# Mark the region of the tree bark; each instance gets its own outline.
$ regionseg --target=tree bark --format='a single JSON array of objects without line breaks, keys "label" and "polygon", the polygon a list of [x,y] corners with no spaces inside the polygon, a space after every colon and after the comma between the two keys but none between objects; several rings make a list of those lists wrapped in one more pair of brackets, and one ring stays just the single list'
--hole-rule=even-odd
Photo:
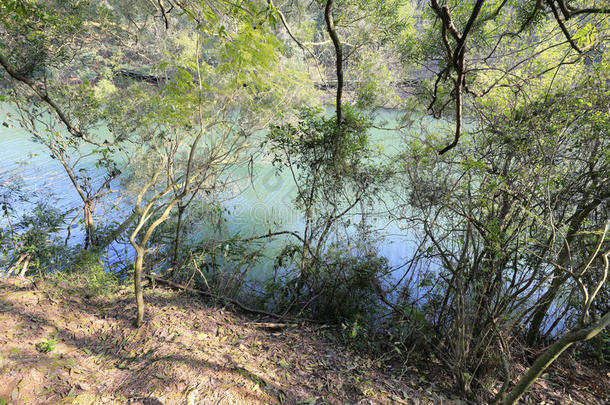
[{"label": "tree bark", "polygon": [[144,249],[138,248],[136,250],[136,260],[134,270],[134,287],[136,299],[137,314],[136,319],[136,327],[140,327],[143,323],[144,311],[144,304],[142,286],[142,274],[144,254]]},{"label": "tree bark", "polygon": [[19,277],[24,278],[29,266],[30,259],[30,255],[28,254],[26,254],[24,260],[22,269],[19,275]]},{"label": "tree bark", "polygon": [[92,207],[93,203],[88,197],[84,202],[84,211],[85,229],[86,233],[85,238],[85,242],[84,246],[85,250],[89,249],[91,247],[96,245],[96,239],[94,235],[94,228],[93,211]]},{"label": "tree bark", "polygon": [[178,260],[179,250],[181,234],[182,222],[182,217],[186,206],[179,202],[178,205],[177,222],[173,250],[171,264],[171,268],[175,270]]},{"label": "tree bark", "polygon": [[530,322],[526,338],[526,342],[531,346],[535,345],[540,338],[540,329],[550,307],[561,287],[570,276],[563,270],[570,258],[570,246],[581,228],[588,215],[598,207],[604,199],[609,197],[610,193],[605,192],[587,204],[581,203],[574,214],[570,219],[569,226],[564,244],[558,255],[557,265],[553,271],[553,276],[551,284],[548,290],[544,293],[540,299]]},{"label": "tree bark", "polygon": [[522,376],[517,384],[506,397],[503,403],[505,405],[514,405],[549,365],[553,363],[558,357],[562,353],[574,343],[588,340],[594,337],[610,325],[610,312],[608,312],[596,323],[587,327],[570,332],[560,338],[538,357],[524,376]]},{"label": "tree bark", "polygon": [[337,126],[340,131],[341,121],[342,123],[342,104],[343,78],[343,56],[342,45],[340,41],[334,25],[334,21],[332,17],[332,6],[333,0],[327,0],[325,8],[325,21],[327,26],[327,30],[335,48],[336,60],[337,87],[336,98],[336,104]]}]

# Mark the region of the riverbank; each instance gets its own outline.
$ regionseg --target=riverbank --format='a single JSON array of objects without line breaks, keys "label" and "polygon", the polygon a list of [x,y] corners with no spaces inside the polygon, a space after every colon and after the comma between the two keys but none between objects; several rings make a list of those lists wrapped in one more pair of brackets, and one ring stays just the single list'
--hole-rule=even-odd
[{"label": "riverbank", "polygon": [[[359,355],[338,343],[334,337],[338,332],[320,325],[295,324],[275,325],[216,306],[187,294],[159,287],[146,292],[147,322],[140,330],[132,327],[134,304],[129,286],[105,297],[94,297],[78,282],[39,281],[11,279],[0,281],[0,403],[17,404],[344,404],[467,404],[442,388],[443,375],[434,371],[434,364],[421,365],[413,364],[402,373],[400,368],[389,366],[378,358]],[[527,403],[568,404],[602,404],[608,393],[607,377],[581,367],[569,369],[565,362],[551,370],[528,395]]]}]

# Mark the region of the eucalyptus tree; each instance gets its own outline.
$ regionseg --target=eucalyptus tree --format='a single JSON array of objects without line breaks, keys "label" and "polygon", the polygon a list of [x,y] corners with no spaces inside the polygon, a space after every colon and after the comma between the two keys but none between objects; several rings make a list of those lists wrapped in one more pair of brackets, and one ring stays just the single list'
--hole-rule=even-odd
[{"label": "eucalyptus tree", "polygon": [[[272,126],[264,144],[273,158],[272,162],[278,172],[287,172],[296,187],[295,206],[303,214],[304,229],[288,232],[298,239],[299,245],[289,244],[277,260],[284,271],[290,274],[295,269],[296,276],[288,281],[294,288],[287,288],[292,300],[311,303],[316,296],[322,296],[330,286],[326,277],[337,281],[340,277],[341,260],[333,256],[333,251],[339,251],[348,258],[350,249],[367,249],[371,246],[341,246],[340,237],[342,226],[348,228],[353,225],[354,217],[361,216],[380,192],[382,180],[390,174],[385,165],[374,158],[375,152],[369,143],[368,131],[371,122],[348,104],[343,106],[342,125],[339,130],[335,115],[325,118],[320,109],[302,108],[297,122]],[[371,269],[371,278],[379,276],[380,267]],[[269,237],[287,232],[269,233]],[[291,261],[296,261],[296,268],[292,268]],[[342,146],[336,149],[337,141]],[[351,280],[341,280],[347,284]]]},{"label": "eucalyptus tree", "polygon": [[[58,118],[54,115],[50,115],[36,109],[28,109],[17,100],[13,100],[17,107],[20,126],[28,131],[36,142],[42,143],[50,153],[51,158],[59,162],[82,203],[81,207],[68,225],[67,229],[66,244],[70,236],[72,227],[81,214],[85,232],[82,246],[85,250],[90,249],[106,248],[104,238],[99,238],[96,231],[96,224],[95,211],[98,204],[104,204],[109,196],[118,191],[111,188],[111,184],[128,166],[128,160],[118,166],[109,148],[93,148],[83,149],[79,142],[68,135],[62,134]],[[109,201],[108,209],[116,208],[116,204]]]},{"label": "eucalyptus tree", "polygon": [[[528,370],[519,380],[503,401],[504,405],[514,405],[542,373],[565,351],[574,344],[592,339],[610,326],[610,310],[597,317],[592,317],[590,311],[592,306],[602,291],[607,286],[608,274],[610,270],[610,248],[608,248],[607,236],[610,220],[607,221],[603,228],[597,232],[598,242],[593,248],[587,261],[577,267],[571,264],[567,265],[564,271],[578,286],[580,295],[579,300],[580,305],[577,324],[573,329],[561,336],[540,354]],[[599,266],[599,271],[594,272],[591,266]],[[587,273],[595,273],[593,277],[587,276]],[[566,237],[565,244],[569,244]]]},{"label": "eucalyptus tree", "polygon": [[300,2],[268,1],[272,16],[277,20],[276,27],[278,34],[286,43],[292,54],[300,54],[311,66],[311,76],[322,89],[333,90],[333,99],[339,123],[341,116],[341,103],[347,100],[363,111],[371,111],[380,106],[393,106],[401,104],[396,92],[401,80],[399,76],[400,54],[397,50],[403,48],[411,48],[415,41],[414,10],[409,1],[379,0],[372,1],[348,0],[321,0],[313,2]]},{"label": "eucalyptus tree", "polygon": [[4,99],[10,101],[10,97],[17,97],[45,108],[58,117],[68,134],[79,141],[102,147],[115,143],[121,135],[111,132],[102,138],[96,132],[104,111],[93,93],[97,85],[106,85],[112,74],[111,69],[119,60],[115,57],[117,48],[130,38],[128,30],[120,24],[120,18],[113,7],[117,1],[98,5],[77,1],[54,1],[28,2],[8,0],[0,5],[0,61],[3,84],[12,90],[10,96],[3,94]]},{"label": "eucalyptus tree", "polygon": [[[414,60],[430,73],[419,90],[428,103],[419,109],[450,120],[453,125],[405,146],[413,155],[405,162],[407,177],[405,204],[420,214],[405,213],[421,232],[422,254],[440,268],[426,306],[433,318],[438,347],[446,349],[444,363],[454,371],[458,387],[465,391],[476,377],[488,347],[497,347],[506,365],[511,335],[525,329],[530,346],[551,338],[571,326],[596,334],[604,318],[605,287],[597,291],[596,285],[605,285],[605,266],[601,263],[607,240],[599,250],[595,248],[607,217],[607,163],[608,67],[609,10],[605,3],[592,1],[472,2],[432,1],[428,9],[419,9],[423,40],[403,54],[406,60]],[[567,334],[531,369],[541,371],[570,344],[588,333]],[[588,300],[592,290],[598,292],[590,305],[599,309],[593,321],[574,323],[584,304],[570,304]],[[515,401],[538,374],[531,370],[506,401]],[[430,156],[432,149],[451,156],[443,160]],[[586,265],[592,256],[596,265]],[[589,287],[579,286],[588,280]]]}]

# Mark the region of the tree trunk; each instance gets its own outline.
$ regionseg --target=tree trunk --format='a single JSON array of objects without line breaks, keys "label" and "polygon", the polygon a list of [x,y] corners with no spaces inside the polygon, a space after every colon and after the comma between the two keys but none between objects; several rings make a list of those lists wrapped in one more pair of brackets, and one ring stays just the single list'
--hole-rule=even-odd
[{"label": "tree trunk", "polygon": [[541,330],[543,322],[553,301],[554,300],[562,285],[566,282],[567,278],[564,274],[559,274],[559,270],[556,269],[550,287],[538,301],[538,305],[530,322],[528,332],[526,336],[526,341],[529,346],[535,346],[541,338]]},{"label": "tree trunk", "polygon": [[[14,272],[16,273],[17,268],[18,268],[22,261],[26,258],[27,254],[21,254],[18,259],[8,270],[5,274],[5,277],[10,277],[13,273]],[[14,248],[17,249],[17,247]]]},{"label": "tree trunk", "polygon": [[94,225],[92,209],[92,204],[93,204],[91,200],[87,198],[84,205],[84,210],[85,232],[86,230],[84,249],[86,250],[91,247],[96,245],[95,241],[94,232]]},{"label": "tree trunk", "polygon": [[333,161],[337,162],[342,145],[342,123],[343,121],[342,98],[344,82],[343,65],[343,48],[338,35],[336,31],[332,14],[333,0],[327,0],[326,2],[324,14],[327,31],[332,41],[335,51],[335,60],[337,81],[336,100],[336,115],[337,129],[333,145]]},{"label": "tree trunk", "polygon": [[182,222],[182,218],[184,211],[186,207],[180,203],[178,203],[178,210],[176,230],[175,234],[171,266],[172,269],[176,269],[178,259],[180,242]]},{"label": "tree trunk", "polygon": [[505,399],[503,405],[514,405],[550,364],[552,364],[558,357],[562,353],[574,343],[588,340],[594,337],[610,325],[610,312],[608,312],[596,323],[588,327],[570,332],[560,338],[538,357],[524,376],[522,376],[517,384],[511,391]]},{"label": "tree trunk", "polygon": [[30,260],[30,256],[31,255],[27,254],[24,261],[22,269],[19,275],[19,277],[24,278],[26,273],[27,272]]},{"label": "tree trunk", "polygon": [[143,323],[144,311],[144,304],[142,288],[142,279],[141,281],[142,274],[144,253],[144,249],[140,248],[136,248],[136,259],[134,271],[134,285],[136,300],[137,312],[136,323],[136,327],[140,327]]},{"label": "tree trunk", "polygon": [[570,253],[569,249],[589,214],[595,210],[606,198],[610,197],[610,192],[604,192],[595,199],[587,203],[584,201],[580,203],[575,212],[569,220],[569,226],[562,249],[559,253],[553,275],[551,285],[539,301],[529,325],[528,333],[526,337],[526,342],[531,346],[535,345],[540,338],[540,329],[550,307],[561,287],[569,277],[563,270],[570,258]]}]

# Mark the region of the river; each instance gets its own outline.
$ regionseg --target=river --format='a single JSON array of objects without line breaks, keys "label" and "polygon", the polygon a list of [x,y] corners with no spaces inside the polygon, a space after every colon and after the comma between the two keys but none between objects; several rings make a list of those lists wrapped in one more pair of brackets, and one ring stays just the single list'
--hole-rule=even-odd
[{"label": "river", "polygon": [[[25,190],[39,200],[44,201],[65,212],[72,211],[71,220],[75,215],[78,219],[70,228],[69,244],[82,243],[83,231],[78,223],[82,216],[77,215],[82,203],[61,164],[51,156],[45,145],[34,141],[33,137],[19,126],[15,119],[14,108],[2,103],[0,110],[0,183],[10,181],[10,174],[18,174],[24,180]],[[233,192],[224,203],[226,211],[226,237],[237,235],[244,237],[261,235],[271,230],[302,231],[304,224],[300,213],[293,208],[295,186],[290,176],[286,173],[278,176],[275,169],[267,159],[257,159],[252,169],[252,176],[247,176],[244,168]],[[378,253],[388,259],[389,265],[397,270],[395,277],[401,277],[400,268],[413,252],[413,245],[396,223],[388,220],[387,214],[380,214],[378,218],[373,217],[371,226],[378,229],[377,245]],[[393,156],[404,148],[403,138],[399,132],[373,128],[370,134],[370,142],[383,148],[385,156]],[[120,261],[124,261],[133,255],[129,244],[114,244],[107,260],[109,264]],[[392,110],[378,110],[376,123],[390,129],[397,125],[399,112]],[[111,204],[102,203],[95,209],[96,223],[106,223],[120,215],[110,210]],[[273,262],[269,259],[260,261],[251,271],[250,277],[262,279],[269,275]],[[94,167],[95,157],[90,156],[83,159],[79,166],[92,172],[93,183],[100,180],[105,171]],[[266,257],[271,257],[287,242],[287,238],[277,238],[265,248]],[[380,201],[372,210],[381,213],[387,211],[387,206]],[[18,211],[30,209],[30,204],[16,204]],[[120,188],[120,184],[114,181],[113,188]],[[66,235],[64,230],[62,238]]]}]

